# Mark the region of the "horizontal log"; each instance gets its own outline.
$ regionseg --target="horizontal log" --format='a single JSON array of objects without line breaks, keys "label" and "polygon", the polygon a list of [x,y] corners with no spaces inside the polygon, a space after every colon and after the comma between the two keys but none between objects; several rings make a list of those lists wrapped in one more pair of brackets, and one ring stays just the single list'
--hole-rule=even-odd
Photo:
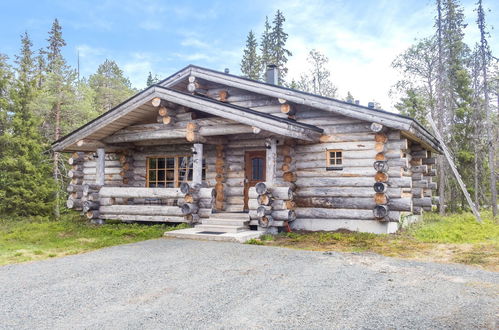
[{"label": "horizontal log", "polygon": [[66,202],[66,204],[67,208],[72,209],[79,209],[81,210],[83,206],[83,201],[78,199],[73,199],[69,198]]},{"label": "horizontal log", "polygon": [[105,186],[100,189],[99,194],[101,197],[140,198],[180,198],[184,196],[184,195],[179,188],[151,188],[129,187],[109,187]]},{"label": "horizontal log", "polygon": [[[372,210],[350,209],[339,209],[317,208],[296,208],[296,214],[297,218],[307,218],[312,219],[316,218],[329,219],[344,219],[367,220],[374,220],[375,218]],[[389,212],[394,214],[388,216],[394,221],[398,221],[399,215],[401,215],[397,212]]]},{"label": "horizontal log", "polygon": [[255,186],[255,190],[258,195],[262,195],[265,194],[270,193],[269,186],[264,182],[258,182]]},{"label": "horizontal log", "polygon": [[158,222],[163,222],[180,223],[187,222],[183,216],[165,216],[143,215],[119,214],[102,214],[101,217],[106,220],[112,220],[131,221],[135,221]]},{"label": "horizontal log", "polygon": [[197,212],[199,208],[196,204],[188,203],[184,203],[181,207],[181,211],[183,215],[194,214],[192,213],[197,213]]},{"label": "horizontal log", "polygon": [[381,220],[384,219],[389,216],[390,210],[389,212],[389,207],[386,205],[376,205],[373,209],[373,216],[377,219]]},{"label": "horizontal log", "polygon": [[[107,168],[116,167],[121,167],[121,162],[118,160],[107,160],[103,162],[107,171]],[[83,167],[86,168],[94,168],[97,166],[97,162],[93,160],[90,160],[83,163]],[[144,165],[145,167],[145,162]]]},{"label": "horizontal log", "polygon": [[90,193],[97,192],[98,193],[102,186],[98,184],[88,183],[89,184],[84,184],[83,187],[82,192],[83,190],[83,195],[86,196]]},{"label": "horizontal log", "polygon": [[272,216],[263,216],[262,218],[261,216],[258,223],[260,227],[264,228],[268,228],[272,226],[273,224],[273,220]]},{"label": "horizontal log", "polygon": [[89,210],[91,211],[87,211],[85,214],[88,219],[100,219],[101,217],[100,212],[97,210]]},{"label": "horizontal log", "polygon": [[248,201],[248,208],[251,210],[256,210],[260,205],[257,199],[251,199],[251,197]]},{"label": "horizontal log", "polygon": [[266,215],[270,215],[272,211],[272,210],[271,206],[267,206],[261,205],[256,209],[256,212],[258,217],[262,217]]},{"label": "horizontal log", "polygon": [[422,164],[428,165],[432,165],[436,164],[436,158],[432,157],[430,158],[423,158],[422,160]]},{"label": "horizontal log", "polygon": [[150,205],[112,205],[110,206],[100,206],[99,211],[103,214],[118,214],[141,215],[151,215],[174,216],[182,216],[183,214],[181,208],[177,206]]},{"label": "horizontal log", "polygon": [[278,199],[273,201],[272,200],[271,205],[273,210],[277,210],[294,209],[296,208],[296,204],[294,201],[288,200],[282,200]]},{"label": "horizontal log", "polygon": [[276,210],[271,212],[271,215],[274,220],[290,221],[294,221],[296,218],[296,214],[295,210]]},{"label": "horizontal log", "polygon": [[[121,166],[119,167],[106,167],[105,170],[105,175],[114,174],[119,174],[121,170],[122,172],[122,168]],[[94,167],[85,167],[82,172],[84,173],[82,174],[88,175],[86,174],[95,175],[96,173],[96,168]]]},{"label": "horizontal log", "polygon": [[414,198],[413,200],[413,204],[416,206],[425,207],[423,206],[431,207],[432,203],[432,198],[430,197],[425,197],[423,198]]},{"label": "horizontal log", "polygon": [[82,193],[83,189],[83,186],[81,185],[71,185],[71,184],[67,186],[67,192],[76,192],[81,191]]},{"label": "horizontal log", "polygon": [[[331,197],[328,196],[324,197],[302,197],[296,198],[296,205],[300,208],[304,207],[319,208],[344,209],[360,209],[369,210],[373,208],[377,205],[373,197]],[[387,205],[390,205],[391,209],[395,211],[408,211],[412,210],[412,203],[410,198],[391,198]]]}]

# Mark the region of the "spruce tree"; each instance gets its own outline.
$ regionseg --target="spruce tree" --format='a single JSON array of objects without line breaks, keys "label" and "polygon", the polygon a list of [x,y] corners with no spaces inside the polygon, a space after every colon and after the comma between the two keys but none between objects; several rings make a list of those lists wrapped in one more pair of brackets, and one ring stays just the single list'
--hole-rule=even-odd
[{"label": "spruce tree", "polygon": [[53,209],[55,200],[54,196],[56,189],[51,173],[50,157],[47,151],[49,147],[39,130],[40,120],[34,115],[30,105],[36,94],[35,62],[31,48],[32,44],[27,33],[21,36],[22,47],[20,55],[16,56],[16,79],[10,91],[10,112],[9,129],[3,132],[0,137],[0,213],[25,216],[30,215],[48,215]]},{"label": "spruce tree", "polygon": [[271,64],[275,64],[272,55],[272,39],[271,32],[272,34],[271,26],[269,22],[268,16],[266,16],[265,21],[264,30],[261,37],[260,48],[261,56],[260,54],[261,68],[261,79],[265,82],[265,77],[267,65]]},{"label": "spruce tree", "polygon": [[286,65],[288,61],[288,57],[292,56],[292,53],[285,47],[288,36],[288,34],[284,32],[284,26],[285,18],[282,12],[278,10],[274,18],[272,31],[270,37],[271,43],[271,47],[270,58],[273,62],[278,68],[279,72],[279,85],[283,85],[288,71],[288,69]]},{"label": "spruce tree", "polygon": [[9,114],[9,107],[10,105],[9,96],[12,74],[11,68],[7,62],[9,58],[5,55],[0,53],[0,135],[7,131],[8,126]]},{"label": "spruce tree", "polygon": [[106,59],[98,68],[96,73],[89,77],[89,84],[95,93],[95,101],[94,103],[99,113],[102,113],[108,111],[112,108],[133,95],[136,91],[132,89],[129,79],[125,77],[123,72],[116,63],[115,61]]},{"label": "spruce tree", "polygon": [[410,88],[406,90],[406,95],[402,97],[395,107],[401,114],[406,115],[417,120],[420,123],[426,126],[427,102],[422,92],[414,88]]},{"label": "spruce tree", "polygon": [[256,80],[260,79],[260,74],[261,68],[260,59],[257,53],[258,44],[253,31],[250,31],[247,36],[246,47],[244,51],[243,58],[240,65],[242,73],[244,77]]},{"label": "spruce tree", "polygon": [[154,75],[154,78],[151,72],[149,70],[148,78],[147,76],[146,86],[148,87],[155,84],[159,82],[160,80],[157,74]]}]

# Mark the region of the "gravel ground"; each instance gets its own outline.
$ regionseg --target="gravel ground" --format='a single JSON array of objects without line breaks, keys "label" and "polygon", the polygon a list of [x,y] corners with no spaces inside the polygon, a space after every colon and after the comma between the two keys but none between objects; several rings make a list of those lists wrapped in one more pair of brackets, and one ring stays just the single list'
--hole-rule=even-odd
[{"label": "gravel ground", "polygon": [[281,248],[225,243],[170,239],[160,239],[108,248],[84,254],[30,263],[0,267],[0,328],[49,329],[85,328],[89,329],[144,328],[273,328],[357,328],[451,328],[455,329],[498,328],[499,274],[461,266],[399,260],[368,254],[322,253]]}]

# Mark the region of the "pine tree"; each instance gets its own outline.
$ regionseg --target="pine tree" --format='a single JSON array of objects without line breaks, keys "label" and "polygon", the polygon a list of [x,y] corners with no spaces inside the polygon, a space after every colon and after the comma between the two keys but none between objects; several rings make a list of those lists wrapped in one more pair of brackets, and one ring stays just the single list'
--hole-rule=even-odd
[{"label": "pine tree", "polygon": [[274,62],[269,64],[275,64],[279,71],[279,79],[278,84],[283,86],[288,70],[286,65],[288,61],[288,57],[292,56],[292,53],[285,47],[288,36],[288,34],[284,32],[284,26],[285,18],[282,12],[278,10],[274,18],[272,31],[270,35],[270,43],[271,47],[269,59]]},{"label": "pine tree", "polygon": [[50,43],[47,47],[46,51],[48,66],[48,71],[53,72],[60,69],[60,62],[63,57],[61,52],[63,47],[66,46],[66,43],[62,36],[62,27],[59,23],[57,17],[53,23],[50,31],[49,32],[49,38],[46,40]]},{"label": "pine tree", "polygon": [[261,68],[260,59],[257,53],[258,44],[253,31],[250,31],[247,36],[246,47],[244,51],[243,58],[240,65],[241,71],[244,77],[256,80],[260,79],[260,74]]},{"label": "pine tree", "polygon": [[117,62],[107,59],[98,67],[97,72],[89,77],[89,85],[95,92],[95,101],[94,103],[99,113],[102,113],[108,111],[112,108],[133,95],[136,92],[131,87],[129,79],[125,77],[123,72],[116,63]]},{"label": "pine tree", "polygon": [[265,77],[267,65],[274,64],[274,60],[271,56],[272,48],[273,48],[272,44],[271,33],[271,26],[268,19],[268,16],[266,16],[265,21],[264,30],[261,37],[260,47],[261,57],[260,55],[261,65],[261,79],[265,82]]},{"label": "pine tree", "polygon": [[490,178],[491,200],[493,215],[495,218],[498,214],[497,201],[497,193],[495,167],[495,141],[493,132],[494,130],[494,122],[492,114],[490,110],[490,100],[488,80],[489,80],[488,70],[491,60],[491,53],[487,39],[488,33],[486,29],[485,15],[482,4],[482,0],[478,0],[477,5],[477,23],[480,33],[479,55],[481,60],[482,86],[484,100],[483,104],[484,112],[487,118],[488,125],[487,134],[487,138],[489,153],[488,152],[489,160]]},{"label": "pine tree", "polygon": [[[42,126],[46,137],[51,141],[58,140],[65,133],[70,131],[74,126],[74,118],[77,118],[78,113],[73,107],[75,102],[76,72],[68,66],[62,54],[62,47],[67,45],[62,36],[62,28],[57,19],[55,19],[49,32],[48,45],[44,53],[46,56],[46,66],[47,70],[39,97],[35,100],[35,105],[39,111],[41,119],[43,118]],[[60,162],[60,156],[58,152],[54,152],[53,157],[53,176],[58,188],[56,191],[56,202],[54,210],[54,215],[58,219],[60,215],[60,191],[63,187],[61,179],[61,169],[65,168],[65,164]],[[75,111],[75,113],[70,113],[70,111]]]},{"label": "pine tree", "polygon": [[298,83],[298,89],[311,93],[327,97],[335,97],[337,89],[330,80],[330,72],[327,66],[329,59],[325,55],[314,49],[309,52],[307,59],[309,66],[308,72],[302,74]]},{"label": "pine tree", "polygon": [[3,132],[0,137],[0,213],[20,215],[48,215],[54,206],[56,188],[52,179],[50,157],[47,151],[49,147],[39,131],[40,122],[33,113],[30,105],[36,94],[35,62],[31,48],[32,44],[26,32],[21,38],[22,46],[20,55],[16,56],[16,74],[17,78],[10,92],[11,103],[10,108],[11,116],[8,130]]}]

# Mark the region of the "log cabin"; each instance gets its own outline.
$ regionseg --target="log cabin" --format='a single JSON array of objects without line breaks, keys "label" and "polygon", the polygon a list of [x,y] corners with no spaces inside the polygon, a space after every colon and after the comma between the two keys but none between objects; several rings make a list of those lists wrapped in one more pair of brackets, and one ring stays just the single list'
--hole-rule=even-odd
[{"label": "log cabin", "polygon": [[327,231],[341,229],[379,233],[392,233],[437,203],[435,176],[435,157],[442,149],[434,136],[415,120],[406,116],[316,95],[275,85],[279,76],[275,66],[268,66],[265,83],[196,66],[190,65],[149,87],[83,126],[53,143],[54,152],[68,152],[70,164],[67,207],[81,211],[96,224],[106,220],[189,223],[201,233],[222,233],[255,230],[274,233],[283,230]]}]

